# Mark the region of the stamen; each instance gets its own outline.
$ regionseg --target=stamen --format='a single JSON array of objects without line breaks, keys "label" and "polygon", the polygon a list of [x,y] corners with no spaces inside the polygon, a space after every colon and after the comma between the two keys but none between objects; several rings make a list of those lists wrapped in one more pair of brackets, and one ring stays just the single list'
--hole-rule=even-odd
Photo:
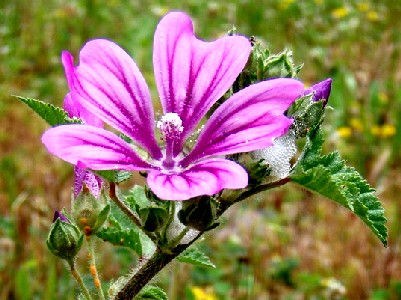
[{"label": "stamen", "polygon": [[183,131],[182,121],[178,115],[177,113],[167,113],[163,116],[162,116],[161,120],[157,122],[157,128],[159,128],[162,134],[166,141],[170,140],[174,140],[178,139],[181,135]]},{"label": "stamen", "polygon": [[165,154],[164,159],[162,164],[165,169],[170,169],[174,168],[175,164],[173,154],[173,150],[175,142],[180,138],[184,128],[182,125],[182,121],[177,113],[166,113],[156,125],[160,130],[164,140],[165,140]]}]

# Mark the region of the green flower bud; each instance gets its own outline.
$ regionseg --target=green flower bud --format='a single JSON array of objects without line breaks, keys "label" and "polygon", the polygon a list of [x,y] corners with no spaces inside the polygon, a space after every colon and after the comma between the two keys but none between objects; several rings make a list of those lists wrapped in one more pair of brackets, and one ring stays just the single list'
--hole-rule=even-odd
[{"label": "green flower bud", "polygon": [[59,216],[52,225],[47,239],[47,245],[49,250],[55,255],[63,259],[70,261],[74,258],[80,249],[83,240],[83,236],[79,229],[75,225],[68,222],[62,220]]},{"label": "green flower bud", "polygon": [[[101,201],[101,199],[96,199],[94,195],[90,193],[88,189],[84,188],[77,198],[73,201],[72,208],[72,217],[74,221],[81,230],[87,235],[95,234],[99,228],[103,225],[107,218],[110,211],[110,205],[105,203],[105,201]],[[101,194],[100,198],[104,196]]]},{"label": "green flower bud", "polygon": [[208,196],[197,197],[197,198],[185,201],[182,202],[182,209],[178,213],[178,218],[184,225],[189,226],[198,230],[202,231],[208,229],[214,222],[216,218],[216,204],[214,200]]},{"label": "green flower bud", "polygon": [[139,214],[142,221],[144,225],[145,230],[152,232],[156,231],[162,227],[165,223],[168,218],[168,214],[166,209],[159,207],[148,207],[140,209]]}]

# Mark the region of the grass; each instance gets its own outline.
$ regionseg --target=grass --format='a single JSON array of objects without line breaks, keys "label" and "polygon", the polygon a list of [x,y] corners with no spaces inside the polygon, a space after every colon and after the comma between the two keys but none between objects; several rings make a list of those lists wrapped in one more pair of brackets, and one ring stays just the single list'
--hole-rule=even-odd
[{"label": "grass", "polygon": [[[222,228],[210,234],[202,245],[219,269],[199,269],[177,264],[159,277],[158,283],[168,291],[171,299],[201,299],[199,290],[211,299],[294,299],[315,297],[319,299],[397,299],[401,297],[400,214],[399,196],[401,179],[399,166],[401,139],[401,62],[400,58],[401,40],[398,30],[401,24],[401,4],[394,0],[375,2],[371,0],[358,1],[310,0],[305,1],[277,0],[220,2],[216,1],[135,1],[75,0],[69,1],[18,0],[0,3],[0,211],[0,299],[75,299],[76,287],[61,263],[49,254],[44,243],[54,210],[69,206],[73,168],[49,155],[41,144],[40,137],[47,126],[11,95],[21,95],[45,100],[60,106],[67,91],[60,59],[61,50],[68,50],[76,55],[86,40],[98,37],[113,39],[134,57],[157,100],[151,62],[153,33],[159,18],[170,9],[184,10],[194,18],[198,37],[213,39],[225,33],[235,25],[238,32],[266,40],[271,49],[277,53],[286,47],[293,49],[296,62],[306,64],[300,74],[301,79],[311,84],[327,77],[333,77],[333,91],[329,104],[335,109],[328,112],[325,125],[329,149],[338,149],[351,165],[360,170],[376,188],[388,212],[390,234],[389,249],[384,249],[363,224],[342,208],[294,187],[286,188],[258,197],[231,211]],[[133,256],[125,249],[99,248],[99,263],[112,256],[116,263],[102,265],[105,280],[110,280],[132,267]]]}]

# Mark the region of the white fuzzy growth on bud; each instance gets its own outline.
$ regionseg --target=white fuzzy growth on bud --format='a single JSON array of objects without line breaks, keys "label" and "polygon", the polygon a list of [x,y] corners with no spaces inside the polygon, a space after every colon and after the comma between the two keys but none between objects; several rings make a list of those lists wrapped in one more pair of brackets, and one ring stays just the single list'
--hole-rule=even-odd
[{"label": "white fuzzy growth on bud", "polygon": [[294,156],[296,154],[297,150],[295,142],[296,138],[293,132],[289,131],[288,133],[280,137],[275,139],[273,145],[267,148],[259,150],[254,151],[253,154],[256,159],[262,159],[273,169],[269,175],[277,179],[281,179],[287,177],[291,169],[290,161]]},{"label": "white fuzzy growth on bud", "polygon": [[183,132],[184,127],[182,125],[182,121],[177,113],[167,113],[163,116],[162,116],[161,120],[157,122],[157,128],[159,128],[164,138],[169,139],[176,139],[180,137],[182,132]]}]

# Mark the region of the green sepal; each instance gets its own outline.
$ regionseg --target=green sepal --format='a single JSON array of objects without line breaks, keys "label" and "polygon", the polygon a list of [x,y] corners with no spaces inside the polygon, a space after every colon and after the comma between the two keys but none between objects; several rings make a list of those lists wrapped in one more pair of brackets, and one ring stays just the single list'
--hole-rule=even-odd
[{"label": "green sepal", "polygon": [[134,299],[135,300],[168,300],[168,297],[166,293],[160,288],[155,286],[149,285],[144,287]]},{"label": "green sepal", "polygon": [[55,255],[70,262],[76,255],[79,251],[81,247],[83,239],[83,236],[78,227],[71,223],[61,221],[59,217],[52,225],[46,242],[49,250]]},{"label": "green sepal", "polygon": [[346,166],[344,161],[337,152],[322,156],[321,154],[323,141],[323,136],[319,127],[310,130],[307,136],[307,141],[302,154],[300,158],[289,177],[293,181],[334,201],[349,209],[361,219],[381,241],[387,247],[388,232],[386,225],[387,221],[384,214],[384,209],[375,195],[375,190],[371,188],[367,182],[354,168]]},{"label": "green sepal", "polygon": [[179,262],[188,263],[196,266],[205,267],[210,267],[214,268],[216,267],[211,261],[208,256],[207,256],[200,250],[196,247],[193,246],[187,249],[178,256],[177,259]]},{"label": "green sepal", "polygon": [[103,207],[103,208],[100,212],[96,221],[95,228],[95,232],[105,223],[109,215],[110,211],[110,206],[108,203],[107,205]]},{"label": "green sepal", "polygon": [[320,125],[323,120],[325,111],[324,110],[324,106],[325,100],[315,101],[312,99],[313,95],[308,95],[299,98],[293,103],[287,111],[286,115],[294,120],[294,121],[290,129],[295,134],[296,138],[305,137],[307,133],[310,129]]},{"label": "green sepal", "polygon": [[293,78],[297,75],[300,70],[302,66],[295,66],[293,59],[292,50],[285,50],[278,54],[269,56],[262,64],[262,68],[259,70],[258,79],[263,80],[270,78]]},{"label": "green sepal", "polygon": [[49,103],[43,102],[43,101],[30,98],[20,97],[22,96],[16,96],[18,99],[27,105],[35,112],[45,121],[51,126],[55,126],[65,124],[78,124],[83,122],[78,118],[72,118],[68,117],[68,115],[66,111]]},{"label": "green sepal", "polygon": [[166,222],[168,218],[168,214],[167,210],[161,207],[146,207],[139,210],[139,215],[143,224],[145,230],[149,231],[150,232],[154,232],[163,227]]},{"label": "green sepal", "polygon": [[190,200],[182,201],[182,209],[178,213],[178,217],[182,224],[189,226],[198,230],[203,231],[211,227],[216,219],[216,205],[215,200],[208,196],[202,196]]},{"label": "green sepal", "polygon": [[73,199],[71,214],[72,214],[72,218],[77,225],[86,235],[95,234],[104,223],[106,221],[110,211],[110,205],[106,203],[108,202],[103,194],[101,194],[98,200],[93,194],[92,195],[86,187],[80,193],[74,201]]},{"label": "green sepal", "polygon": [[251,161],[245,165],[245,167],[248,173],[249,179],[248,187],[256,186],[260,185],[264,180],[266,177],[270,175],[272,168],[266,164],[263,159],[261,159],[256,161]]}]

